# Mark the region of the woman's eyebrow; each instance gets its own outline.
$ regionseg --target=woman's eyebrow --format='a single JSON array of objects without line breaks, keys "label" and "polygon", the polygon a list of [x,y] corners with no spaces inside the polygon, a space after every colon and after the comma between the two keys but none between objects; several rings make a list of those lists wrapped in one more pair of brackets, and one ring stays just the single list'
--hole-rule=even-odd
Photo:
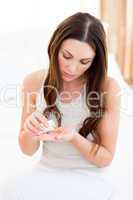
[{"label": "woman's eyebrow", "polygon": [[[83,58],[80,60],[92,60],[94,58]],[[71,52],[65,49],[64,50],[72,56],[74,56],[70,53]]]}]

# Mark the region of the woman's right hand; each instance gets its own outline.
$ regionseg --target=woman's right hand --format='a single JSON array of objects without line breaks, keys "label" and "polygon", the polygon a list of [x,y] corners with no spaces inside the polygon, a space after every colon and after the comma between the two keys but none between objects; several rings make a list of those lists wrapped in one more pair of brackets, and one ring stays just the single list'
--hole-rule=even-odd
[{"label": "woman's right hand", "polygon": [[43,132],[43,137],[45,141],[55,141],[54,135],[53,134],[49,134],[45,132],[43,131],[45,130],[41,130],[44,128],[48,128],[48,124],[47,120],[48,121],[46,117],[44,115],[37,111],[34,112],[27,117],[24,124],[24,131],[26,131],[29,135],[30,133],[31,137],[38,140],[39,137],[38,136],[42,135]]}]

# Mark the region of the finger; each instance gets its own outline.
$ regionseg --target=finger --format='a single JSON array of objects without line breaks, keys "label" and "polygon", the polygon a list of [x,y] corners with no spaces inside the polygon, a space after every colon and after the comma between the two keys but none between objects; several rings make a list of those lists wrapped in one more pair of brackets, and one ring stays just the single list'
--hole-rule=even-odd
[{"label": "finger", "polygon": [[39,130],[35,127],[34,127],[30,122],[26,124],[27,129],[28,129],[34,133],[35,134],[39,134]]},{"label": "finger", "polygon": [[24,130],[30,134],[31,135],[33,135],[33,131],[27,127],[26,122],[24,125]]},{"label": "finger", "polygon": [[55,136],[56,140],[57,141],[61,142],[65,141],[64,137],[61,135],[57,135]]},{"label": "finger", "polygon": [[37,134],[33,132],[33,130],[29,128],[25,125],[24,129],[27,133],[28,131],[28,135],[29,134],[33,137],[37,135]]},{"label": "finger", "polygon": [[61,139],[63,139],[63,135],[57,135],[56,138],[60,140]]},{"label": "finger", "polygon": [[48,125],[47,118],[37,111],[37,112],[34,113],[34,117],[45,126],[48,127]]},{"label": "finger", "polygon": [[38,139],[44,141],[55,141],[56,140],[54,136],[55,135],[45,134],[40,134],[40,135],[36,137]]},{"label": "finger", "polygon": [[29,119],[29,121],[30,123],[39,130],[43,130],[41,129],[44,127],[42,123],[39,123],[37,119],[36,119],[33,115],[31,119]]}]

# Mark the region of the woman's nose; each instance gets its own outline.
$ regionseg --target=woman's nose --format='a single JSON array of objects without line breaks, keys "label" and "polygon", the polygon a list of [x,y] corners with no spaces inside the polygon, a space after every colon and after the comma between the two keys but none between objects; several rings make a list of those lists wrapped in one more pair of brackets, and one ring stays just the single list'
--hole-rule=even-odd
[{"label": "woman's nose", "polygon": [[76,73],[78,69],[77,65],[72,65],[68,67],[69,73],[71,74],[75,74]]}]

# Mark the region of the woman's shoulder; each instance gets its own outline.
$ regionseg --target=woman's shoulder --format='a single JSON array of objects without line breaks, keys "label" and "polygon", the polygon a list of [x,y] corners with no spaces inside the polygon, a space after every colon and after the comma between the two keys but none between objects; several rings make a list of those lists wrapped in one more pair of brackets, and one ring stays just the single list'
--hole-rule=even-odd
[{"label": "woman's shoulder", "polygon": [[119,106],[121,101],[120,100],[121,88],[117,80],[111,77],[107,77],[107,78],[104,84],[104,92],[105,96],[104,94],[105,104],[106,108],[108,108],[108,110],[111,109],[113,109],[114,105],[117,106]]},{"label": "woman's shoulder", "polygon": [[107,77],[104,83],[103,90],[107,92],[111,92],[109,91],[114,92],[120,92],[121,90],[121,88],[117,80],[112,77],[108,76]]},{"label": "woman's shoulder", "polygon": [[39,91],[43,83],[43,81],[44,81],[47,74],[47,69],[39,69],[41,70],[34,71],[28,74],[24,77],[22,85],[23,89],[24,89],[30,92]]}]

